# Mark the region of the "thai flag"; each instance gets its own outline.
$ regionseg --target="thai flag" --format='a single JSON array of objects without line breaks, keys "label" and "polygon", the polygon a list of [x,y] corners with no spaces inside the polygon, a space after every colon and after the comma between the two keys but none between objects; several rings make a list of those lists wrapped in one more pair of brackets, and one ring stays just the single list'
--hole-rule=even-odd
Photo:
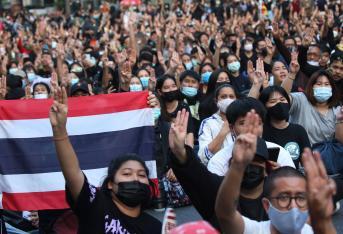
[{"label": "thai flag", "polygon": [[[65,182],[58,162],[52,137],[52,132],[48,115],[53,100],[16,100],[12,101],[0,101],[0,208],[11,210],[28,210],[61,209],[68,207],[65,198]],[[156,164],[153,158],[154,132],[152,111],[147,105],[147,92],[128,93],[112,94],[68,99],[69,108],[67,128],[70,139],[78,157],[81,167],[91,184],[99,187],[105,177],[110,160],[119,155],[126,153],[136,153],[144,159],[150,169],[150,178],[157,178],[156,171]]]}]

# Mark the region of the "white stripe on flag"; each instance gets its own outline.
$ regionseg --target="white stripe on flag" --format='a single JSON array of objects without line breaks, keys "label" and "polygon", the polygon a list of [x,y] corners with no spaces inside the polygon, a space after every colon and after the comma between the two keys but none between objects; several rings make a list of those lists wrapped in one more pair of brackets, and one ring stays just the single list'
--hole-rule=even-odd
[{"label": "white stripe on flag", "polygon": [[[68,117],[67,128],[69,136],[90,134],[125,130],[137,127],[146,126],[154,126],[151,107],[143,109],[106,114],[76,117]],[[49,119],[14,120],[0,120],[0,139],[17,138],[29,138],[48,137],[52,136],[52,131]]]},{"label": "white stripe on flag", "polygon": [[[65,181],[62,172],[53,172],[49,173],[26,174],[8,175],[0,175],[0,187],[2,192],[13,193],[19,193],[42,192],[57,191],[61,190],[65,190]],[[100,168],[96,169],[83,170],[83,171],[87,178],[89,183],[95,186],[100,187],[107,174],[107,168]],[[150,171],[150,178],[156,178],[156,161],[146,161],[146,164]],[[150,169],[150,165],[155,165],[155,169]],[[0,194],[0,200],[2,195]]]},{"label": "white stripe on flag", "polygon": [[[2,209],[3,208],[2,203],[3,194],[0,192],[0,209]],[[1,224],[1,219],[0,221],[0,226]]]}]

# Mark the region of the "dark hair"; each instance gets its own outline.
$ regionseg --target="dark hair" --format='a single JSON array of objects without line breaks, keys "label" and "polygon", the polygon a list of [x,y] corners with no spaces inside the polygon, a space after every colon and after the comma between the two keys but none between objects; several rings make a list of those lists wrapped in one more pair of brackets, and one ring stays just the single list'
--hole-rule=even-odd
[{"label": "dark hair", "polygon": [[147,67],[146,66],[142,66],[144,67],[137,69],[136,73],[135,71],[135,76],[139,77],[138,76],[139,72],[143,70],[146,71],[148,71],[146,72],[150,75],[149,76],[151,75],[149,70],[145,68]]},{"label": "dark hair", "polygon": [[224,83],[226,84],[223,84],[217,87],[215,90],[214,96],[217,101],[220,91],[224,88],[230,88],[234,91],[236,98],[239,98],[239,94],[235,88],[235,87],[230,84]]},{"label": "dark hair", "polygon": [[50,90],[51,92],[49,85],[45,84],[47,83],[41,82],[37,82],[39,83],[35,83],[32,90],[33,90],[33,94],[37,85],[42,85],[46,87],[48,94],[50,94]]},{"label": "dark hair", "polygon": [[337,87],[333,79],[331,74],[325,70],[320,70],[314,73],[313,73],[309,80],[305,89],[305,93],[307,97],[307,98],[312,105],[315,105],[317,102],[315,98],[314,99],[313,87],[316,82],[320,76],[326,76],[328,79],[332,89],[332,95],[328,101],[328,104],[329,108],[333,107],[337,105],[339,101],[339,93],[337,89]]},{"label": "dark hair", "polygon": [[228,121],[230,124],[234,124],[237,120],[238,118],[246,116],[247,113],[253,109],[255,110],[256,114],[258,114],[262,120],[263,124],[265,121],[266,111],[264,106],[263,106],[261,102],[251,97],[243,97],[245,98],[237,99],[227,108],[226,113],[226,117]]},{"label": "dark hair", "polygon": [[223,68],[221,68],[212,72],[211,76],[210,76],[207,88],[206,95],[207,96],[214,94],[217,84],[217,82],[219,75],[223,72],[227,74],[229,78],[229,74],[227,70]]},{"label": "dark hair", "polygon": [[259,97],[259,101],[265,106],[269,99],[272,94],[276,92],[280,94],[285,98],[290,105],[290,100],[289,96],[285,90],[285,89],[280,86],[273,85],[275,86],[270,86],[262,90],[262,91]]},{"label": "dark hair", "polygon": [[274,181],[278,178],[287,177],[294,177],[301,178],[305,180],[305,176],[294,168],[289,166],[283,166],[285,167],[281,167],[275,170],[272,170],[265,179],[264,183],[263,192],[263,196],[267,198],[269,198],[275,186],[275,185]]},{"label": "dark hair", "polygon": [[201,74],[202,69],[206,66],[210,66],[214,71],[215,69],[215,67],[210,63],[203,63],[200,65],[199,72],[200,76]]},{"label": "dark hair", "polygon": [[284,39],[284,43],[286,40],[293,40],[293,41],[296,47],[296,42],[294,37],[290,36],[286,36]]},{"label": "dark hair", "polygon": [[163,75],[157,79],[156,83],[156,87],[155,89],[156,91],[161,90],[164,83],[167,79],[170,79],[174,81],[175,83],[176,84],[177,84],[176,80],[174,76],[167,74],[165,74]]},{"label": "dark hair", "polygon": [[271,69],[273,69],[274,65],[278,62],[282,63],[286,68],[288,70],[289,70],[288,67],[288,65],[282,60],[272,60],[271,65]]},{"label": "dark hair", "polygon": [[[145,163],[142,159],[142,158],[137,155],[137,154],[132,153],[128,153],[119,156],[114,159],[112,159],[108,167],[107,174],[107,175],[103,182],[101,186],[101,190],[105,192],[109,192],[108,191],[107,185],[109,181],[113,182],[114,178],[115,175],[121,166],[126,162],[132,160],[132,161],[136,161],[141,164],[145,171],[148,177],[149,175],[149,171]],[[150,184],[150,179],[149,182]]]}]

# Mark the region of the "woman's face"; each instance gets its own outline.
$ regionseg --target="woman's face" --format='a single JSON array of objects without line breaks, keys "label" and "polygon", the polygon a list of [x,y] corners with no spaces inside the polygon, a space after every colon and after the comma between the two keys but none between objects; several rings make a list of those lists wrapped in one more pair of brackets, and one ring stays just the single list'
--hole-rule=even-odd
[{"label": "woman's face", "polygon": [[149,77],[149,75],[148,71],[144,70],[140,70],[137,75],[139,78],[144,77]]},{"label": "woman's face", "polygon": [[112,190],[115,194],[118,190],[118,188],[117,184],[121,182],[139,181],[140,182],[149,185],[148,175],[147,175],[145,170],[143,166],[138,161],[132,160],[130,160],[123,163],[114,176],[113,181],[108,182],[108,189]]},{"label": "woman's face", "polygon": [[231,55],[227,57],[227,64],[231,64],[230,63],[238,61],[238,60],[235,56]]},{"label": "woman's face", "polygon": [[191,57],[188,55],[183,55],[182,58],[182,63],[185,64],[191,62]]},{"label": "woman's face", "polygon": [[163,84],[162,88],[161,89],[162,92],[168,92],[177,90],[178,88],[175,82],[171,79],[166,79]]},{"label": "woman's face", "polygon": [[202,74],[208,72],[213,72],[213,70],[211,66],[207,65],[206,65],[202,68],[201,72]]},{"label": "woman's face", "polygon": [[270,96],[268,100],[265,105],[267,109],[268,108],[272,107],[274,106],[280,102],[283,103],[288,103],[287,99],[282,95],[278,92],[273,92]]},{"label": "woman's face", "polygon": [[280,83],[285,79],[287,78],[288,74],[289,74],[287,69],[285,65],[281,62],[275,62],[272,69],[272,73],[276,80],[277,81]]},{"label": "woman's face", "polygon": [[328,87],[332,88],[328,78],[326,76],[322,75],[323,76],[319,76],[313,86],[313,88],[324,87]]},{"label": "woman's face", "polygon": [[42,85],[43,84],[39,84],[35,86],[34,90],[34,94],[48,94],[48,90],[47,90],[46,86]]},{"label": "woman's face", "polygon": [[217,102],[219,102],[220,100],[227,99],[227,98],[234,99],[235,101],[236,97],[235,93],[233,89],[229,87],[225,87],[220,90],[217,98]]},{"label": "woman's face", "polygon": [[225,72],[221,72],[218,76],[217,83],[228,82],[229,81],[229,77],[227,73]]}]

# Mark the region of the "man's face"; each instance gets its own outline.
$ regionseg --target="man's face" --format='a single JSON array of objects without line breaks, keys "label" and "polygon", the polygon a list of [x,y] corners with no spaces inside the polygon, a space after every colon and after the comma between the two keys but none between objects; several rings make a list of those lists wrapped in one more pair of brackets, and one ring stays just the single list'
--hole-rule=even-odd
[{"label": "man's face", "polygon": [[310,61],[315,61],[319,62],[320,58],[320,50],[319,48],[314,46],[310,46],[307,52],[307,60]]},{"label": "man's face", "polygon": [[293,39],[289,38],[285,40],[284,44],[287,48],[291,48],[295,46],[295,41]]},{"label": "man's face", "polygon": [[[243,117],[239,117],[233,125],[232,127],[234,131],[234,134],[237,136],[246,132],[246,128],[245,123],[247,117],[245,116]],[[262,136],[263,130],[263,123],[261,118],[259,117],[258,131],[258,135],[261,136]]]},{"label": "man's face", "polygon": [[199,81],[192,77],[188,76],[187,75],[185,79],[184,77],[184,79],[181,83],[181,87],[192,87],[198,89],[199,87]]},{"label": "man's face", "polygon": [[332,62],[332,63],[329,68],[330,68],[331,72],[332,72],[333,78],[336,81],[338,81],[343,79],[343,61],[336,61]]},{"label": "man's face", "polygon": [[298,208],[303,211],[305,211],[308,209],[306,199],[306,181],[304,178],[296,177],[279,177],[274,180],[274,185],[273,190],[269,198],[263,198],[263,205],[266,211],[268,211],[270,206],[269,201],[272,205],[272,206],[281,211],[287,211],[293,208]]}]

